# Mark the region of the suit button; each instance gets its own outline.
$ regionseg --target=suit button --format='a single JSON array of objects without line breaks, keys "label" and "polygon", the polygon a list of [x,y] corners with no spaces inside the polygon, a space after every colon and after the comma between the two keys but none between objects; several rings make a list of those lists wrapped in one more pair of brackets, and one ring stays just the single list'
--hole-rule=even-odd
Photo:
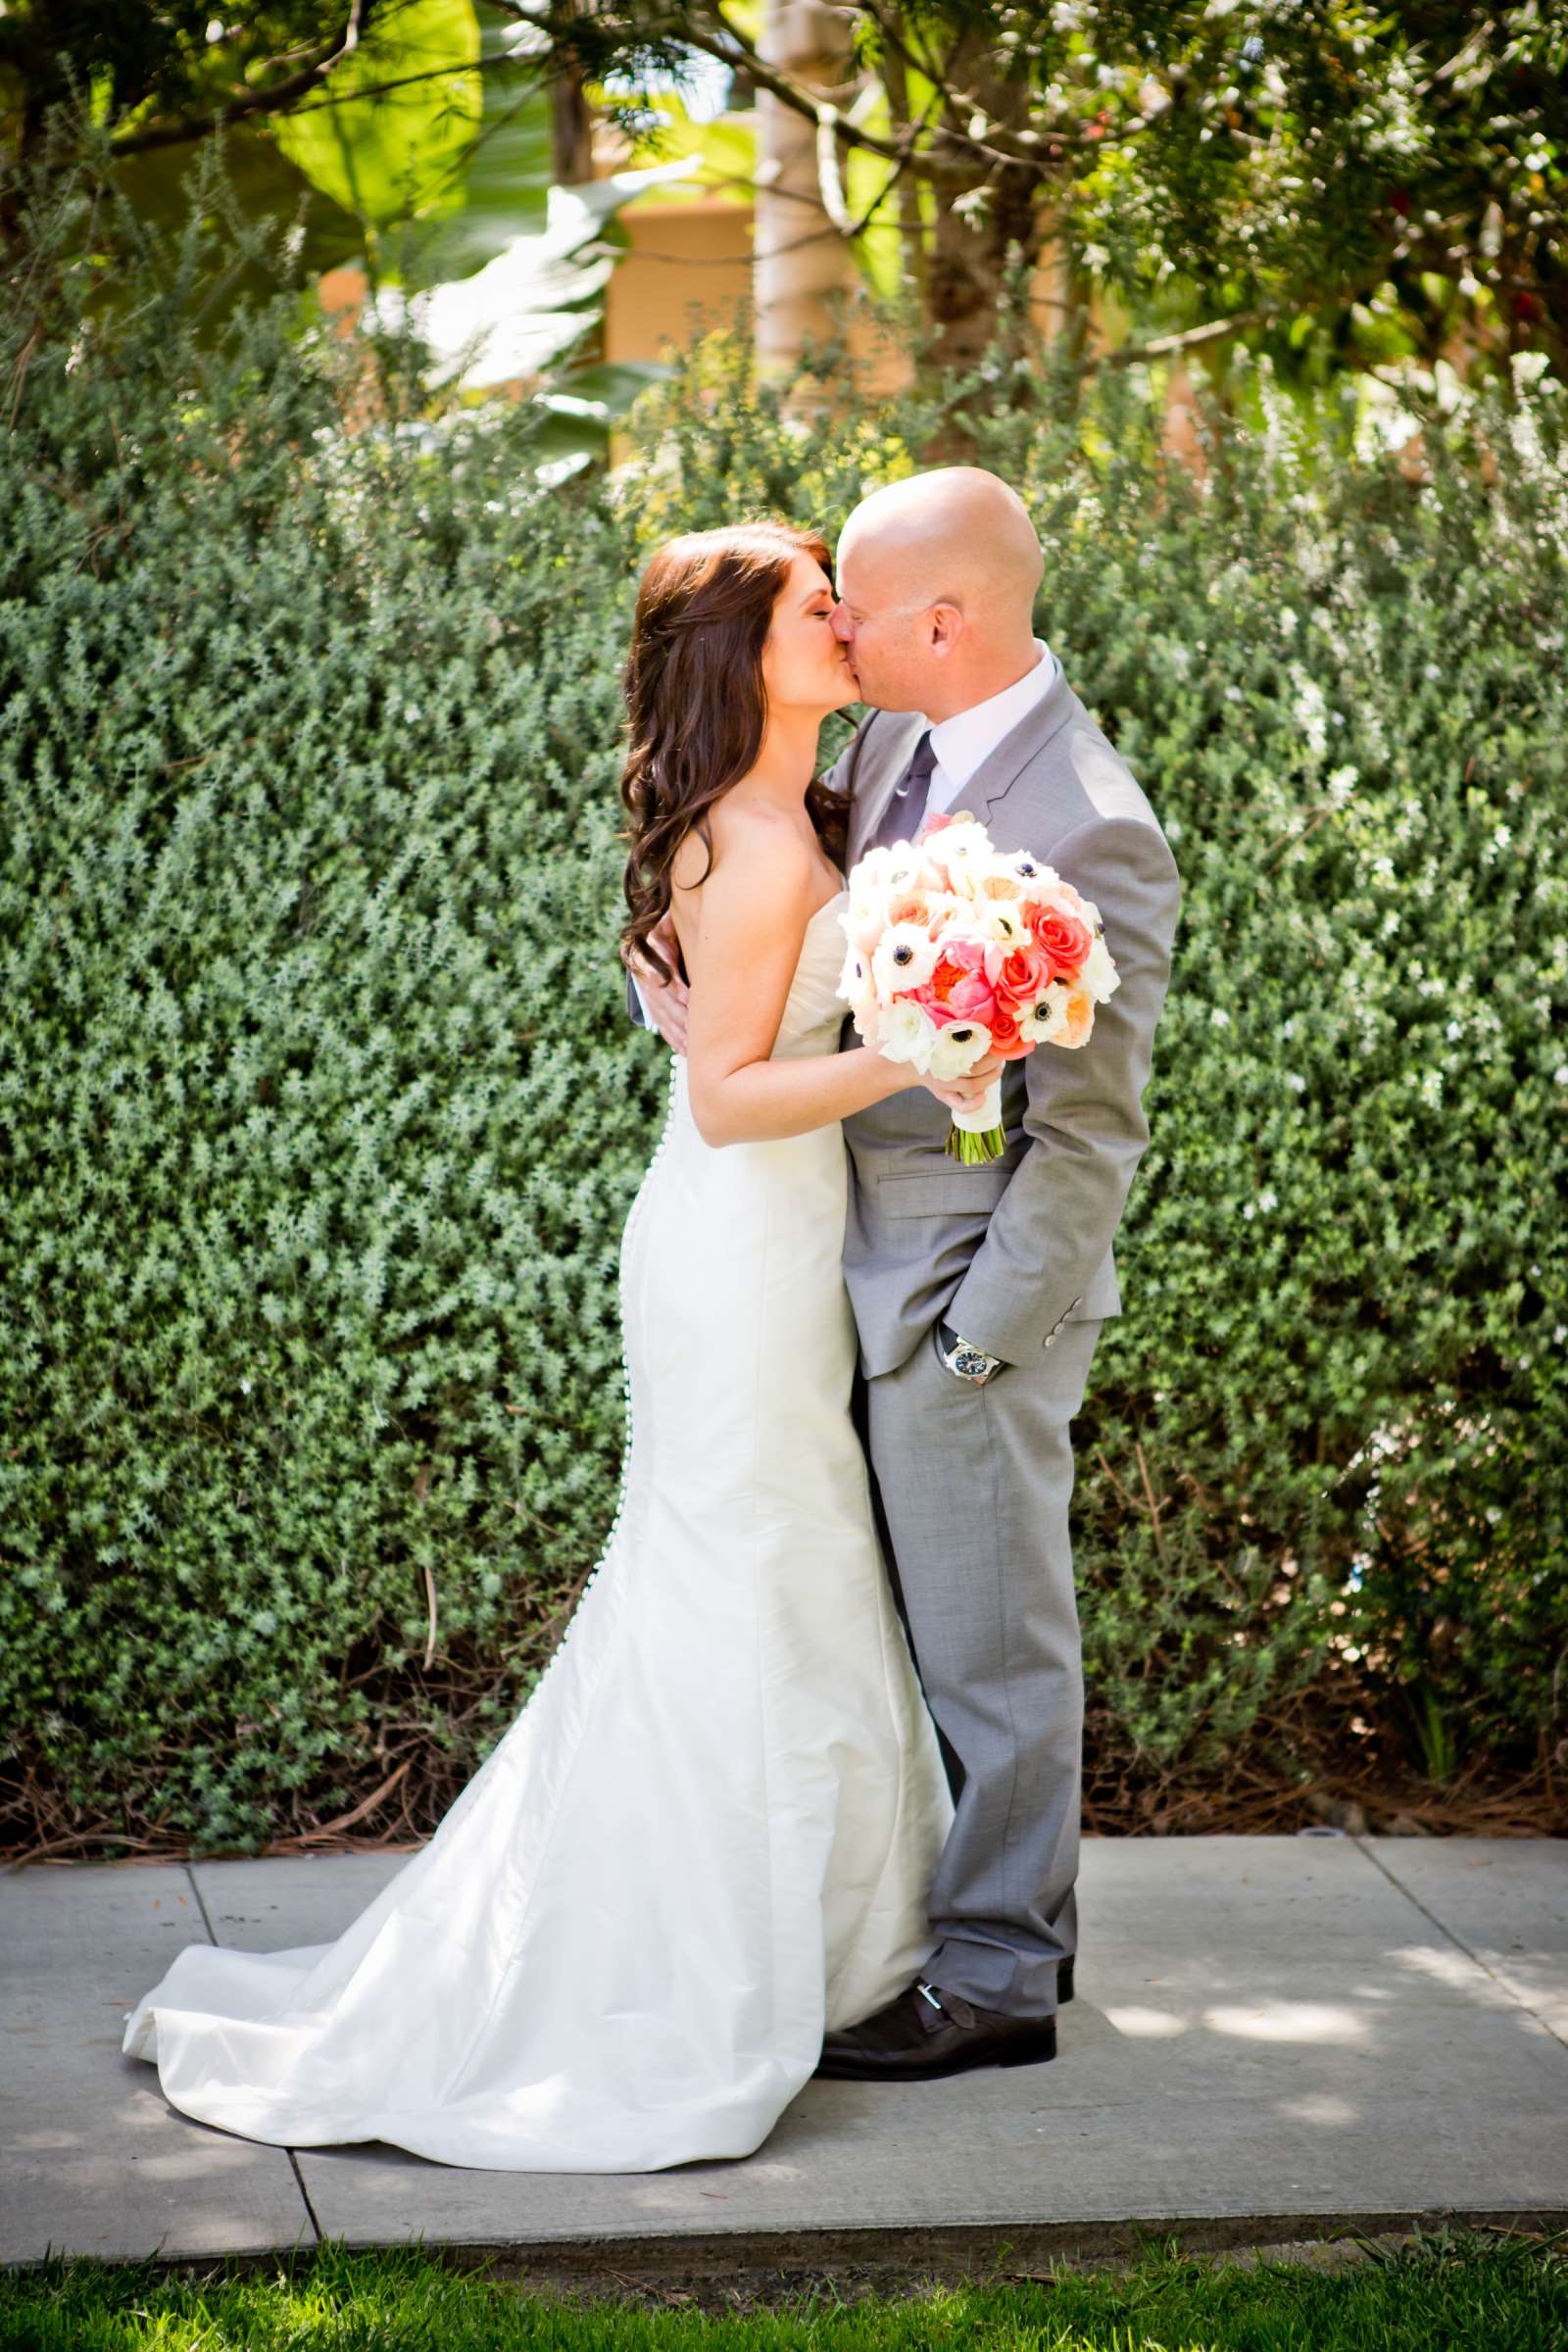
[{"label": "suit button", "polygon": [[1054,1343],[1054,1339],[1055,1335],[1054,1332],[1046,1338],[1044,1345],[1048,1348]]}]

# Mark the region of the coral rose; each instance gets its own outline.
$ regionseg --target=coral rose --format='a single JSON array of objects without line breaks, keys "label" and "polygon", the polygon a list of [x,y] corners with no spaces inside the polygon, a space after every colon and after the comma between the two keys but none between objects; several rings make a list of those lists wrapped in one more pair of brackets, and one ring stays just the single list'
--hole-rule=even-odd
[{"label": "coral rose", "polygon": [[1023,1036],[1017,1019],[1011,1010],[999,1004],[992,1021],[987,1024],[991,1031],[991,1050],[1001,1058],[1007,1060],[1025,1057],[1033,1049],[1030,1041]]},{"label": "coral rose", "polygon": [[1049,958],[1039,947],[1029,946],[1006,950],[993,949],[987,958],[988,974],[999,994],[1009,1003],[1009,1007],[1016,1013],[1020,1006],[1035,1001],[1052,977]]},{"label": "coral rose", "polygon": [[1076,915],[1047,902],[1030,906],[1027,913],[1028,924],[1037,947],[1049,960],[1054,974],[1070,979],[1075,977],[1089,956],[1094,937],[1086,923]]}]

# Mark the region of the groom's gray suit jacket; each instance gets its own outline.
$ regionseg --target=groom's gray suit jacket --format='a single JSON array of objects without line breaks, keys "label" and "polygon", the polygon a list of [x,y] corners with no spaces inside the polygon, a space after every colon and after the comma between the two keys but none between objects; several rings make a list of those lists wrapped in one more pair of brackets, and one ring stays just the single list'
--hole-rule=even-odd
[{"label": "groom's gray suit jacket", "polygon": [[[1074,1051],[1045,1046],[1004,1071],[1003,1112],[1009,1143],[1000,1161],[965,1167],[945,1155],[950,1114],[925,1088],[909,1088],[843,1122],[854,1170],[844,1264],[868,1378],[898,1367],[940,1315],[971,1344],[1013,1363],[1040,1362],[1065,1322],[1115,1315],[1121,1306],[1112,1241],[1149,1131],[1142,1102],[1169,973],[1181,894],[1174,858],[1148,799],[1057,665],[1047,693],[984,761],[952,805],[984,822],[999,850],[1026,849],[1098,906],[1121,985],[1096,1011],[1090,1041]],[[927,723],[920,714],[873,711],[824,780],[853,798],[848,860],[856,862]],[[842,1044],[858,1042],[847,1020]]]}]

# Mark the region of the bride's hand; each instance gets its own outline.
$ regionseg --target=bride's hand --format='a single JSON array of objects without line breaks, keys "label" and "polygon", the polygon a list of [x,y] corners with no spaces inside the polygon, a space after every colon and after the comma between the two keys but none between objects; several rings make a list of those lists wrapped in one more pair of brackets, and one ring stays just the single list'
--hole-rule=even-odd
[{"label": "bride's hand", "polygon": [[951,1110],[971,1110],[978,1105],[996,1078],[1005,1065],[1001,1056],[989,1054],[967,1073],[956,1079],[942,1082],[927,1074],[918,1082]]},{"label": "bride's hand", "polygon": [[685,1054],[687,1037],[689,987],[680,977],[680,951],[671,916],[666,912],[651,933],[651,943],[660,952],[675,976],[667,982],[661,979],[652,966],[633,951],[624,957],[642,991],[647,1009],[658,1032],[676,1054]]}]

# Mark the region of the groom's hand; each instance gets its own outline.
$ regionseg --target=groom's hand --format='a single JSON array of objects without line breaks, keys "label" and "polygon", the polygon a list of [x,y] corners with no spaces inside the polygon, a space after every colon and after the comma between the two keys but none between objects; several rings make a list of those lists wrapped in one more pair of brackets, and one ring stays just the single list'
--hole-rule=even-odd
[{"label": "groom's hand", "polygon": [[679,976],[679,947],[670,917],[666,915],[649,936],[675,977],[666,982],[633,950],[626,955],[625,961],[636,982],[650,1019],[669,1047],[679,1054],[686,1052],[689,988]]}]

